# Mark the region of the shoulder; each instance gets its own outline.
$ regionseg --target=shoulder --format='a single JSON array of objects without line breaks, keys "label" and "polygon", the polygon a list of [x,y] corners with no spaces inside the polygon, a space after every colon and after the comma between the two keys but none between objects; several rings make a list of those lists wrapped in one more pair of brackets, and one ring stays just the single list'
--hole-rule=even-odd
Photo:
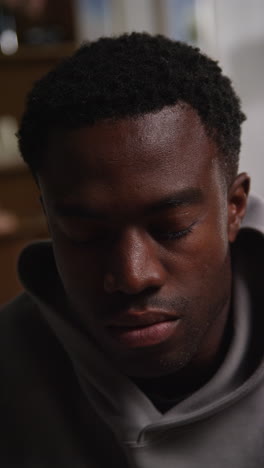
[{"label": "shoulder", "polygon": [[[66,400],[72,391],[76,393],[78,387],[70,359],[45,320],[39,307],[27,293],[23,293],[0,310],[0,377],[2,384],[0,388],[0,412],[5,414],[8,420],[11,416],[22,421],[26,410],[28,420],[35,420],[36,415],[45,420],[45,412],[49,411],[55,405],[54,401],[58,401],[60,406],[67,408]],[[2,425],[0,420],[0,430]]]},{"label": "shoulder", "polygon": [[[12,466],[25,466],[38,466],[39,457],[52,460],[57,452],[59,460],[57,466],[76,466],[69,460],[73,458],[77,460],[82,457],[82,453],[87,453],[87,460],[100,458],[94,429],[95,425],[100,424],[100,434],[106,430],[90,404],[87,397],[82,391],[70,360],[64,349],[46,322],[39,307],[28,294],[24,293],[0,309],[0,377],[1,381],[0,392],[0,464],[6,466],[6,460],[16,460]],[[76,461],[76,465],[84,467],[83,463]],[[16,463],[20,455],[23,462]],[[112,435],[107,432],[108,438]]]},{"label": "shoulder", "polygon": [[23,293],[12,301],[0,309],[0,374],[2,378],[16,386],[29,385],[35,380],[43,379],[47,381],[52,380],[56,375],[58,365],[62,370],[68,366],[68,359],[64,350],[54,334],[45,320],[39,307],[27,293]]},{"label": "shoulder", "polygon": [[36,312],[38,308],[31,298],[28,294],[24,292],[18,296],[8,303],[0,307],[0,333],[4,331],[2,327],[8,326],[14,326],[18,322],[25,320],[25,318],[30,316]]},{"label": "shoulder", "polygon": [[0,347],[2,351],[5,346],[10,349],[10,347],[16,347],[20,343],[24,332],[27,336],[34,325],[32,324],[40,321],[40,314],[37,306],[27,293],[22,293],[13,300],[0,308]]},{"label": "shoulder", "polygon": [[13,349],[13,351],[18,350],[22,351],[22,347],[30,347],[32,341],[38,342],[41,337],[45,334],[51,334],[42,316],[40,309],[30,296],[26,293],[22,293],[13,300],[0,308],[0,348],[3,352],[5,347],[10,351]]}]

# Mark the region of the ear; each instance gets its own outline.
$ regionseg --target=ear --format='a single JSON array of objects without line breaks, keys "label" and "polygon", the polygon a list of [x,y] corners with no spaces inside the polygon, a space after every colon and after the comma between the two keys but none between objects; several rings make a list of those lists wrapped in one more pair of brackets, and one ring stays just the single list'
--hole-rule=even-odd
[{"label": "ear", "polygon": [[240,226],[246,212],[247,202],[248,195],[250,187],[250,178],[246,173],[242,173],[236,177],[229,189],[228,194],[228,238],[230,243],[234,242],[237,236],[240,229]]}]

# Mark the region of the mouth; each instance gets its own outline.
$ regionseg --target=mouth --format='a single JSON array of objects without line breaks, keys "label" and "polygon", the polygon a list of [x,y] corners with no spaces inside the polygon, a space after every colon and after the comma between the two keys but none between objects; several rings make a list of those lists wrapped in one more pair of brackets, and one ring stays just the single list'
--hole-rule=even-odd
[{"label": "mouth", "polygon": [[107,326],[107,331],[113,339],[126,348],[133,348],[146,347],[156,345],[165,341],[173,334],[180,321],[179,317],[173,317],[167,314],[154,313],[138,314],[138,315],[134,313],[125,317],[114,323]]}]

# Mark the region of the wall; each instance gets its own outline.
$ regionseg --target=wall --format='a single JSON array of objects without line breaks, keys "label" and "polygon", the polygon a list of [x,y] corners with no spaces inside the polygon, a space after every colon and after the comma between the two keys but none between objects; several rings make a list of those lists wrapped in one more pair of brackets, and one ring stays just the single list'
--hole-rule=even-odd
[{"label": "wall", "polygon": [[264,68],[264,0],[258,0],[91,0],[76,0],[79,41],[85,38],[94,39],[102,35],[113,34],[134,30],[140,31],[144,30],[154,33],[160,32],[179,39],[186,39],[182,26],[182,11],[194,8],[196,24],[195,39],[202,50],[219,60],[224,71],[233,81],[236,90],[241,98],[244,111],[248,118],[243,126],[241,160],[240,170],[249,172],[252,177],[252,190],[264,196],[264,185],[262,180],[264,172],[264,158],[262,154],[264,146],[264,88],[263,84]]},{"label": "wall", "polygon": [[264,143],[264,88],[263,84],[264,68],[264,0],[197,0],[197,18],[199,25],[199,44],[207,53],[215,56],[220,62],[225,73],[233,80],[234,86],[242,101],[242,107],[247,116],[247,120],[243,125],[241,159],[240,169],[249,173],[252,177],[252,190],[264,196],[264,185],[263,181],[264,167],[264,157],[263,153]]}]

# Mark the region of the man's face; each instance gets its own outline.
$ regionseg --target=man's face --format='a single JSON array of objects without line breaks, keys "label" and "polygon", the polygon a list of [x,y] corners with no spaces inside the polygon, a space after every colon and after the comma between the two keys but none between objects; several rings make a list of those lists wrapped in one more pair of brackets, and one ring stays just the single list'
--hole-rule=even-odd
[{"label": "man's face", "polygon": [[230,274],[228,224],[228,205],[226,189],[219,163],[216,145],[207,135],[196,112],[186,105],[179,105],[138,118],[99,122],[93,126],[58,135],[52,140],[39,176],[39,182],[52,238],[57,266],[70,304],[77,320],[102,350],[126,375],[142,377],[159,376],[176,371],[195,360],[203,362],[218,346],[223,333],[230,297]]}]

